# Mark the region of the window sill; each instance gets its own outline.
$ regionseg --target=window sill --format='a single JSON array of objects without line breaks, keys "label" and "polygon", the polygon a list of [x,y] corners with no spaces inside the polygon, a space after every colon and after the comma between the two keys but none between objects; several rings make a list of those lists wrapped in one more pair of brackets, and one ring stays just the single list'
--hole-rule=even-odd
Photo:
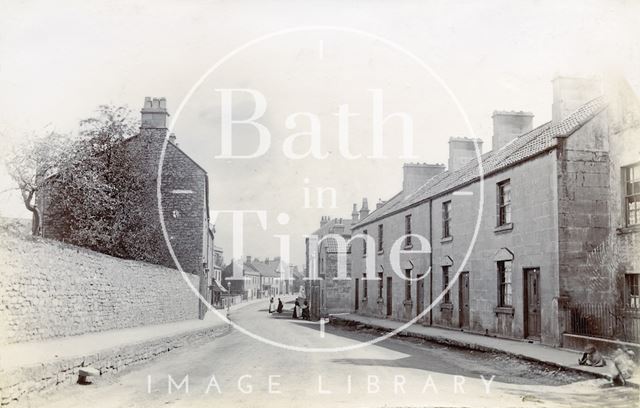
[{"label": "window sill", "polygon": [[413,248],[413,245],[411,244],[405,244],[403,248],[405,250],[409,250]]},{"label": "window sill", "polygon": [[633,225],[625,227],[620,227],[616,228],[616,233],[619,235],[640,232],[640,225]]},{"label": "window sill", "polygon": [[364,297],[363,297],[361,301],[362,303],[366,303],[368,299],[366,296]]},{"label": "window sill", "polygon": [[515,312],[514,308],[511,306],[500,306],[494,308],[494,312],[497,314],[507,314],[513,316],[514,316]]},{"label": "window sill", "polygon": [[509,231],[513,230],[513,223],[509,223],[502,225],[498,226],[494,229],[494,233],[498,233],[511,232]]},{"label": "window sill", "polygon": [[384,250],[378,250],[377,253],[377,255],[381,255],[384,254]]},{"label": "window sill", "polygon": [[447,236],[449,237],[444,237],[439,241],[442,243],[446,243],[451,242],[453,241],[453,237],[451,236]]},{"label": "window sill", "polygon": [[378,304],[380,304],[384,303],[384,299],[382,298],[378,298],[377,301]]},{"label": "window sill", "polygon": [[453,310],[453,304],[451,303],[442,303],[440,306],[440,310],[442,311],[447,310]]},{"label": "window sill", "polygon": [[410,300],[404,300],[403,303],[404,306],[411,306],[413,305],[413,301],[409,299]]}]

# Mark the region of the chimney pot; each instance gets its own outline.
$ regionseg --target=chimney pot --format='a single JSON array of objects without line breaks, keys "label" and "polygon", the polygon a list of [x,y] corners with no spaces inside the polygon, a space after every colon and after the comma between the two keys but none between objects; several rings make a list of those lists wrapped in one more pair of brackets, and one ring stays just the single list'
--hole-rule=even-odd
[{"label": "chimney pot", "polygon": [[445,171],[445,166],[442,164],[412,163],[405,163],[403,166],[403,194],[406,196],[416,191],[429,179]]},{"label": "chimney pot", "polygon": [[367,198],[363,198],[362,201],[362,205],[360,211],[360,220],[362,220],[368,216],[370,212],[369,208],[368,207],[368,202]]},{"label": "chimney pot", "polygon": [[359,220],[359,215],[357,209],[357,204],[355,203],[353,204],[352,215],[352,224],[354,224],[358,222]]},{"label": "chimney pot", "polygon": [[462,137],[451,137],[449,140],[449,148],[448,171],[454,171],[462,167],[473,159],[477,157],[476,144],[481,156],[482,152],[483,141],[481,139],[477,139]]},{"label": "chimney pot", "polygon": [[494,111],[492,116],[493,124],[492,151],[497,151],[521,135],[530,131],[533,129],[533,119],[534,115],[530,112],[518,111]]},{"label": "chimney pot", "polygon": [[246,256],[246,261],[247,263],[251,263],[252,261],[252,257],[250,256]]},{"label": "chimney pot", "polygon": [[157,98],[145,97],[145,101],[141,113],[141,129],[167,129],[167,118],[169,115],[166,108],[166,98]]}]

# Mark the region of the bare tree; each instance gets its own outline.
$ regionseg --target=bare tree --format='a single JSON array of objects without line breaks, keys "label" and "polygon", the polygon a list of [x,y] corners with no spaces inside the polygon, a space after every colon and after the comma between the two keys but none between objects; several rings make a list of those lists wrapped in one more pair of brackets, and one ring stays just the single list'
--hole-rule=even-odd
[{"label": "bare tree", "polygon": [[53,132],[28,135],[24,142],[14,147],[7,158],[6,163],[8,173],[18,185],[26,209],[32,213],[32,234],[37,236],[40,232],[41,218],[40,210],[36,202],[36,196],[46,183],[47,178],[56,173],[63,162],[67,161],[73,150],[73,140],[70,135]]}]

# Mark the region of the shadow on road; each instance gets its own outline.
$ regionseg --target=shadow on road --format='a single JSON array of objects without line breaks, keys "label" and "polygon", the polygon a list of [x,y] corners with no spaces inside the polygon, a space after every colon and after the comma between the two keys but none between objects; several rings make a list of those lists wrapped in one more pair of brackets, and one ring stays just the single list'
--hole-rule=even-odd
[{"label": "shadow on road", "polygon": [[[534,385],[561,386],[587,380],[593,380],[591,376],[538,363],[527,361],[501,353],[476,351],[462,348],[447,346],[418,339],[408,338],[399,339],[395,337],[376,343],[373,347],[382,347],[406,355],[406,357],[395,359],[355,358],[338,358],[331,361],[340,364],[366,366],[383,366],[408,368],[450,375],[458,375],[480,379],[480,375],[487,379],[494,375],[494,382],[524,385]],[[338,336],[360,342],[369,341],[383,334],[374,330],[352,330],[325,325],[325,335]],[[320,331],[318,322],[292,321],[293,324],[307,330]]]}]

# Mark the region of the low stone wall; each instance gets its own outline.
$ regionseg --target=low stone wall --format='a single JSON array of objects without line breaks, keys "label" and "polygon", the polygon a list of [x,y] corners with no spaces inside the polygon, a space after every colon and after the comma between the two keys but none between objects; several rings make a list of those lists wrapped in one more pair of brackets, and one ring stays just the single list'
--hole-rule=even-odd
[{"label": "low stone wall", "polygon": [[[198,318],[198,300],[177,270],[139,262],[123,260],[54,241],[34,238],[3,229],[0,233],[0,334],[0,344],[34,341],[63,336],[79,335],[84,333],[155,324]],[[199,278],[194,275],[186,275],[194,287],[198,288]]]},{"label": "low stone wall", "polygon": [[81,367],[91,366],[100,372],[100,378],[92,378],[92,381],[100,381],[101,377],[113,375],[124,369],[147,361],[177,348],[205,343],[216,337],[226,334],[231,330],[231,326],[224,324],[191,331],[171,336],[100,351],[99,353],[25,367],[21,367],[0,373],[0,405],[4,407],[18,404],[22,406],[29,406],[29,399],[33,397],[38,398],[67,385],[75,384],[78,380],[78,372]]}]

